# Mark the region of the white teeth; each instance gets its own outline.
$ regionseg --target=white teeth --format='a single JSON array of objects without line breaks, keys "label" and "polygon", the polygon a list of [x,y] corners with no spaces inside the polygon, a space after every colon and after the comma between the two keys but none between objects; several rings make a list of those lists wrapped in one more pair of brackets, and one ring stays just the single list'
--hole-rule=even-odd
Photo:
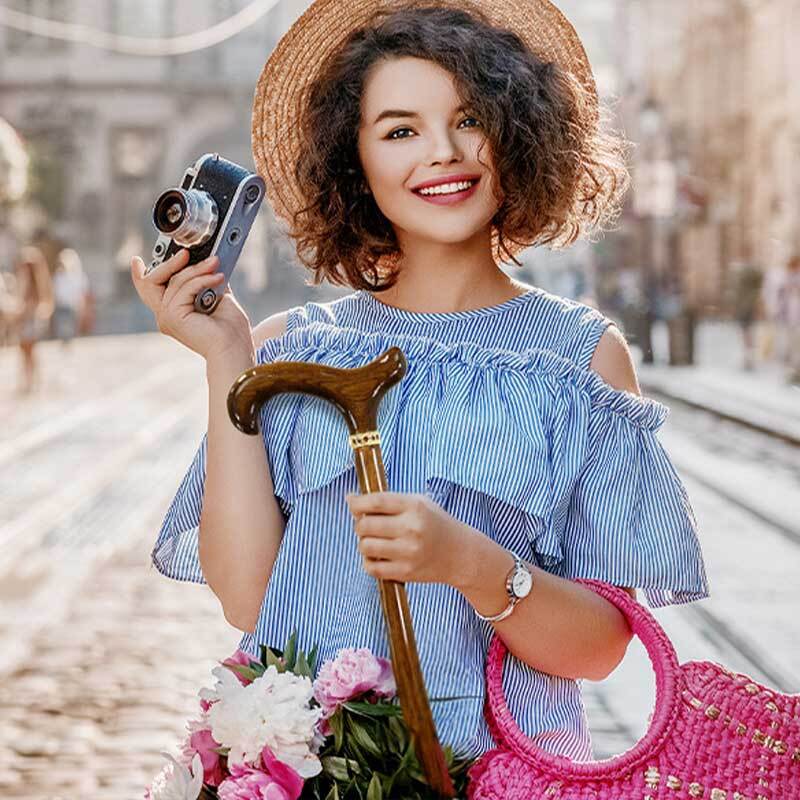
[{"label": "white teeth", "polygon": [[477,181],[463,181],[463,182],[443,184],[433,187],[429,187],[424,189],[418,190],[420,194],[430,195],[447,194],[463,191],[473,185]]}]

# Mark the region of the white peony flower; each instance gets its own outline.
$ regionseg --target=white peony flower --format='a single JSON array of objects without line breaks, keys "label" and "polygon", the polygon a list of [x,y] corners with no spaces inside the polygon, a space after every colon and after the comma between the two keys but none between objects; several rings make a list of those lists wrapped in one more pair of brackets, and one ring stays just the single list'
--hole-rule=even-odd
[{"label": "white peony flower", "polygon": [[207,717],[214,739],[230,749],[228,763],[255,763],[264,747],[269,746],[276,759],[288,765],[305,779],[318,775],[323,767],[312,749],[316,726],[323,713],[322,709],[308,707],[313,695],[312,682],[308,678],[288,672],[280,673],[272,664],[262,675],[246,686],[241,684],[235,675],[225,667],[217,667],[211,671],[218,679],[214,689],[203,689],[200,693],[201,698],[209,701],[218,700],[208,710]]},{"label": "white peony flower", "polygon": [[154,779],[149,790],[150,800],[197,800],[202,789],[204,773],[201,759],[199,754],[195,754],[191,764],[191,771],[177,762],[169,753],[161,753],[170,761]]}]

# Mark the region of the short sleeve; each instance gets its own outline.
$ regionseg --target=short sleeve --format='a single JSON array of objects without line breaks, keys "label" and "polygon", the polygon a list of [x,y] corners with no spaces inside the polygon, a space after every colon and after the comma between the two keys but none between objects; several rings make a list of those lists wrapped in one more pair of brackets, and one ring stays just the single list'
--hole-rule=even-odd
[{"label": "short sleeve", "polygon": [[[206,583],[199,560],[198,539],[200,518],[202,512],[206,474],[207,432],[203,437],[167,511],[151,554],[152,564],[165,576],[179,580],[201,583]],[[296,306],[287,311],[287,333],[305,324],[306,320],[302,307]],[[261,409],[260,421],[265,447],[269,446],[268,430],[274,439],[274,426],[266,406]],[[273,339],[264,343],[257,352],[257,364],[267,363],[274,354]],[[268,463],[272,474],[273,484],[283,486],[286,481],[282,472],[279,478],[276,473],[283,468],[280,460],[275,465],[267,448]],[[275,496],[284,517],[290,513],[290,507],[283,496]]]},{"label": "short sleeve", "polygon": [[539,543],[555,573],[566,578],[593,578],[621,586],[643,589],[650,607],[687,603],[710,596],[695,517],[687,492],[657,434],[664,419],[657,419],[648,424],[634,424],[627,415],[606,408],[594,408],[588,424],[585,455],[568,491],[555,503]]},{"label": "short sleeve", "polygon": [[152,564],[165,576],[178,580],[205,583],[199,560],[198,547],[199,522],[202,509],[206,469],[207,434],[204,434],[196,453],[167,511],[151,555]]}]

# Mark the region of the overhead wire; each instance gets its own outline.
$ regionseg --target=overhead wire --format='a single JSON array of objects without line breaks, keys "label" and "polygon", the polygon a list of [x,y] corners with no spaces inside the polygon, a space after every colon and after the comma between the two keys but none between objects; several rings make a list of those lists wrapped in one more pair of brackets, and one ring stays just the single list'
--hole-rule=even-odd
[{"label": "overhead wire", "polygon": [[58,21],[35,16],[0,5],[0,25],[42,37],[83,44],[123,54],[148,57],[157,57],[183,55],[212,47],[232,38],[254,24],[273,8],[280,0],[252,0],[246,7],[227,18],[201,31],[164,38],[130,36],[115,34],[81,24]]}]

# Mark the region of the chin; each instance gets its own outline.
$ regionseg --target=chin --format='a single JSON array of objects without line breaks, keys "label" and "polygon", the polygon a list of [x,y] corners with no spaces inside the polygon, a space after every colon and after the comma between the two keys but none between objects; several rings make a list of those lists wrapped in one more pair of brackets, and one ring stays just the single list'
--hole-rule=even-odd
[{"label": "chin", "polygon": [[448,245],[454,245],[466,243],[480,235],[483,230],[486,226],[471,226],[446,229],[439,228],[435,230],[414,231],[410,231],[415,237],[439,244]]}]

